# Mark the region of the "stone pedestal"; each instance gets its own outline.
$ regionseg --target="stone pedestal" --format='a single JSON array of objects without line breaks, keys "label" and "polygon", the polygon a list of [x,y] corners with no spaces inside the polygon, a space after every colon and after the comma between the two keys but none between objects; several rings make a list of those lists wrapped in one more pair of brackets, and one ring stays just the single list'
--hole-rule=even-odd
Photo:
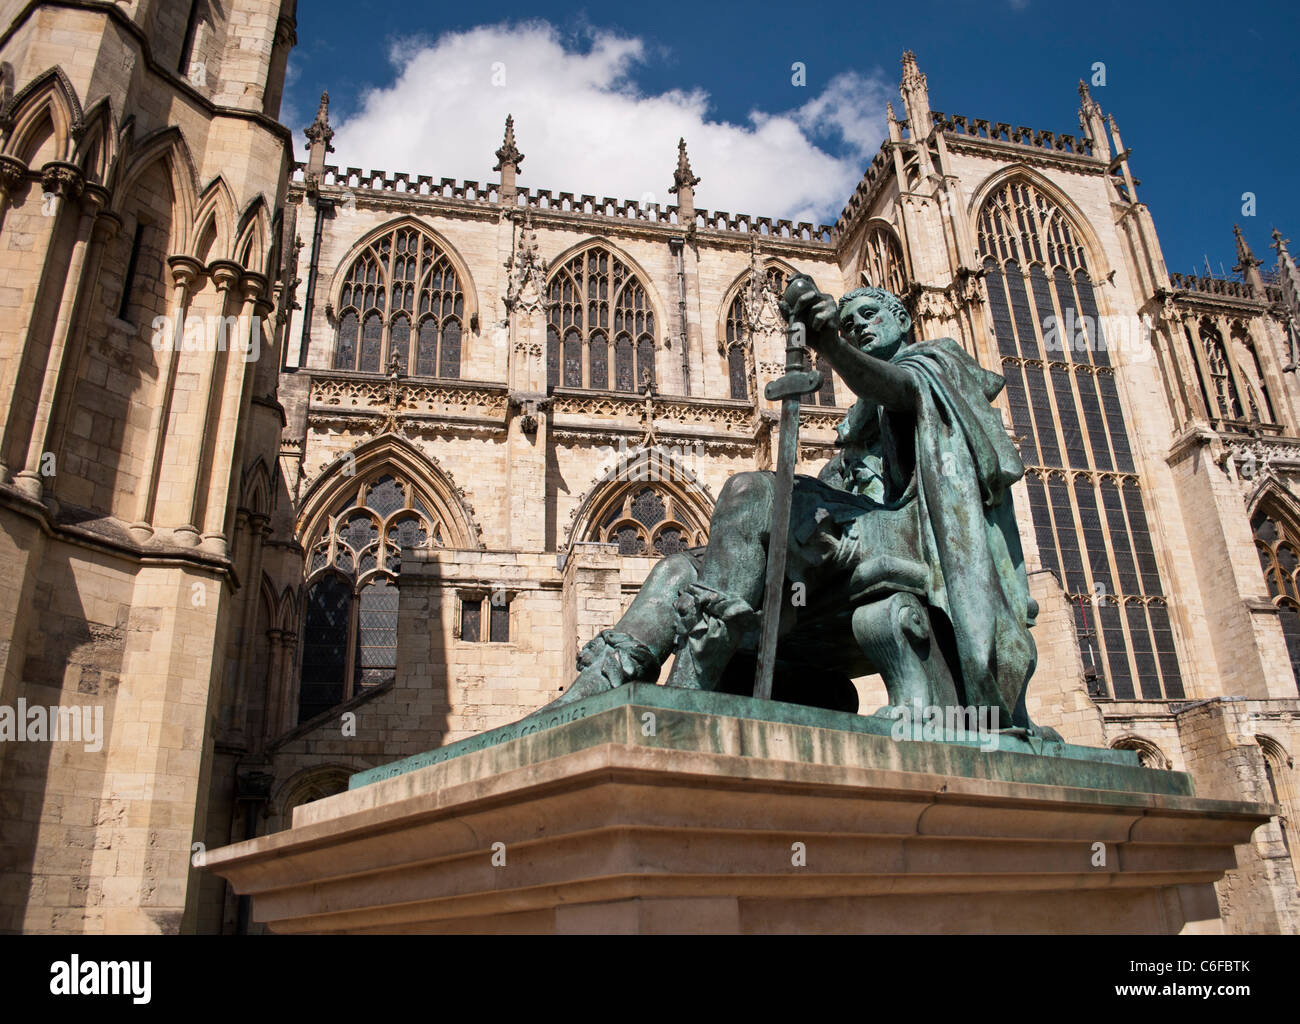
[{"label": "stone pedestal", "polygon": [[633,685],[357,776],[350,791],[297,808],[291,830],[209,852],[205,865],[253,900],[253,917],[276,932],[921,933],[1095,932],[1162,933],[1221,930],[1213,883],[1235,864],[1234,851],[1276,808],[1195,798],[1187,775],[1140,768],[1129,753],[1057,745],[1035,755],[1022,739],[988,735],[957,743],[896,740],[885,721],[735,697]]}]

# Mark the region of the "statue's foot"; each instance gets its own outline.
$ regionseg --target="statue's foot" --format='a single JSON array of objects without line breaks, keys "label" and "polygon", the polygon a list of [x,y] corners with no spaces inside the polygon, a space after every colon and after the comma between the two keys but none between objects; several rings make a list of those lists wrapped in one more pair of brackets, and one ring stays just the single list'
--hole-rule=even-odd
[{"label": "statue's foot", "polygon": [[578,676],[567,690],[540,710],[551,710],[606,691],[631,681],[655,678],[660,665],[651,649],[630,636],[609,629],[599,634],[583,648],[578,657]]},{"label": "statue's foot", "polygon": [[543,712],[553,710],[614,688],[617,684],[601,671],[599,666],[591,666],[580,672],[572,684],[555,699],[539,710]]}]

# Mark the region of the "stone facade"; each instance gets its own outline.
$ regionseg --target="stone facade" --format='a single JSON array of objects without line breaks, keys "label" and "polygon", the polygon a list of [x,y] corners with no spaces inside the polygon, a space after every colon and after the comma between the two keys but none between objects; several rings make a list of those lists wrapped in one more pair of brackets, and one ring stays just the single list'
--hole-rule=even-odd
[{"label": "stone facade", "polygon": [[[0,389],[6,409],[0,455],[0,704],[103,708],[103,746],[0,741],[0,931],[242,931],[248,913],[222,880],[193,868],[190,852],[286,828],[296,805],[343,790],[349,774],[513,721],[552,699],[571,679],[577,650],[625,609],[660,554],[704,541],[714,499],[730,474],[772,466],[777,409],[760,394],[785,361],[776,292],[797,271],[838,295],[865,281],[900,292],[922,337],[951,336],[1010,381],[998,402],[1030,470],[1013,491],[1038,618],[1030,714],[1076,743],[1137,748],[1146,764],[1192,772],[1200,796],[1281,803],[1285,814],[1257,832],[1217,891],[1229,929],[1296,932],[1298,658],[1291,534],[1300,539],[1300,432],[1294,364],[1300,278],[1281,237],[1273,275],[1239,242],[1239,282],[1170,276],[1115,125],[1083,90],[1078,137],[932,112],[915,59],[904,57],[901,115],[835,225],[819,226],[695,209],[696,172],[680,147],[669,207],[521,187],[527,126],[508,124],[491,184],[329,166],[328,99],[307,131],[308,160],[293,164],[290,134],[275,121],[294,24],[293,0],[198,4],[187,21],[159,0],[126,3],[9,4],[0,53],[13,87],[0,111]],[[800,472],[817,472],[852,396],[834,379],[802,412]],[[1044,313],[1069,310],[1109,357],[1027,352],[1047,340]],[[219,319],[258,348],[172,343],[192,323]],[[875,678],[857,680],[864,712],[885,702]]]}]

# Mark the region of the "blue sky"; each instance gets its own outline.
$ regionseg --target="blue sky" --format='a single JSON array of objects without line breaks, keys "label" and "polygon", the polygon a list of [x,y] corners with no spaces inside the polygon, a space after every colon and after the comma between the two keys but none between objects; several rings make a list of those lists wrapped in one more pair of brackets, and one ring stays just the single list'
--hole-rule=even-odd
[{"label": "blue sky", "polygon": [[[469,5],[403,5],[355,0],[302,0],[282,118],[294,129],[298,155],[321,89],[329,88],[339,164],[489,181],[505,110],[515,114],[524,162],[521,185],[667,203],[676,135],[685,133],[701,183],[696,203],[709,209],[832,220],[884,135],[883,101],[898,98],[899,56],[914,49],[936,110],[1077,134],[1077,82],[1104,61],[1107,83],[1092,94],[1118,122],[1172,271],[1232,268],[1234,221],[1269,266],[1272,225],[1300,241],[1295,169],[1300,162],[1296,69],[1300,66],[1300,12],[1287,4],[1048,3],[1043,0],[986,0],[982,3],[828,4],[777,5],[661,2],[644,7],[498,2],[488,23]],[[791,84],[794,61],[807,64],[806,87]],[[1242,216],[1242,193],[1256,195],[1256,216]],[[505,73],[494,89],[487,80],[498,63]]]}]

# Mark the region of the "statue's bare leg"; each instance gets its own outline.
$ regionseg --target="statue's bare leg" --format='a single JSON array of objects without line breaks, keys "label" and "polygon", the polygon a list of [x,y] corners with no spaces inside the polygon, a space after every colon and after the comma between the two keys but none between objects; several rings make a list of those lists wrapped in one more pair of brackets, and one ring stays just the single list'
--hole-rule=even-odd
[{"label": "statue's bare leg", "polygon": [[729,479],[721,492],[710,526],[710,537],[698,581],[684,590],[677,604],[685,633],[677,647],[673,671],[666,685],[695,689],[715,690],[726,666],[745,633],[757,624],[756,610],[762,598],[767,556],[767,545],[774,493],[774,478],[771,473],[741,473]]},{"label": "statue's bare leg", "polygon": [[630,682],[656,682],[663,664],[676,644],[679,630],[676,606],[680,594],[698,579],[698,557],[684,552],[666,556],[649,573],[640,591],[620,620],[611,628],[602,631],[586,645],[578,655],[577,678],[548,708],[564,705]]},{"label": "statue's bare leg", "polygon": [[766,561],[766,547],[773,492],[771,473],[746,473],[732,477],[722,489],[710,527],[710,540],[703,559],[684,553],[667,556],[651,571],[636,598],[617,624],[597,635],[578,655],[578,677],[548,708],[564,705],[629,682],[657,682],[660,668],[676,647],[678,655],[669,685],[713,689],[745,630],[755,624],[754,608],[761,599]]}]

